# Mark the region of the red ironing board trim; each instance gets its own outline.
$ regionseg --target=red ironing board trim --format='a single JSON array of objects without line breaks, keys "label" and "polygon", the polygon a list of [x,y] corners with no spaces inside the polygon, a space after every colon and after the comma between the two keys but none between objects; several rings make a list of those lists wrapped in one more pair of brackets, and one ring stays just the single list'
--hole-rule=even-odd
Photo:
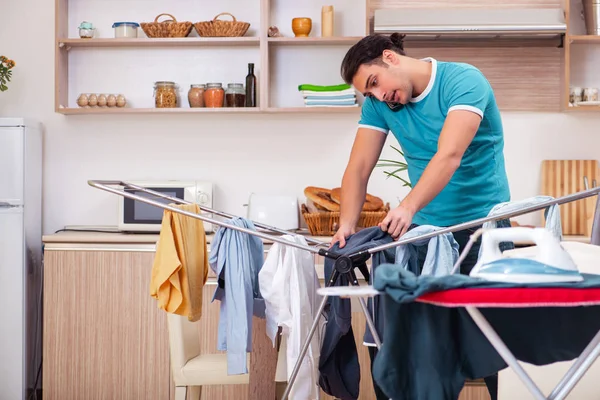
[{"label": "red ironing board trim", "polygon": [[600,288],[587,288],[583,289],[565,288],[465,288],[463,289],[454,289],[429,293],[418,297],[416,301],[446,307],[497,307],[510,308],[533,307],[568,307],[600,305]]}]

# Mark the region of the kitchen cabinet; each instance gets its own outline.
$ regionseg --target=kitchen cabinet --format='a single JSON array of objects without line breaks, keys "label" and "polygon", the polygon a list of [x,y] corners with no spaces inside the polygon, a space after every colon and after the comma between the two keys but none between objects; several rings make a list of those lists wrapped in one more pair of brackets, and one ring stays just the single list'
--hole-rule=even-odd
[{"label": "kitchen cabinet", "polygon": [[[156,307],[156,301],[149,296],[149,285],[156,237],[152,235],[136,235],[71,233],[67,232],[45,236],[44,267],[43,400],[76,400],[89,398],[119,400],[139,399],[156,400],[174,399],[174,389],[170,374],[168,339],[166,314]],[[210,303],[214,281],[212,276],[204,292],[203,314],[198,333],[202,351],[216,353],[219,302]],[[361,400],[374,400],[370,371],[370,361],[367,348],[361,344],[366,322],[359,307],[354,307],[352,319],[361,367]],[[248,385],[203,387],[202,398],[248,400]],[[462,393],[460,400],[488,400],[487,389],[479,382],[469,382]],[[322,277],[322,256],[316,256],[317,269]],[[271,382],[273,378],[261,376],[250,381]],[[332,399],[324,394],[321,399]]]},{"label": "kitchen cabinet", "polygon": [[[167,10],[160,4],[123,0],[117,6],[108,8],[93,0],[56,0],[55,74],[55,111],[62,114],[155,113],[167,114],[182,113],[325,113],[349,114],[354,120],[360,112],[360,107],[306,107],[298,90],[298,84],[310,83],[324,85],[341,83],[339,68],[345,52],[365,35],[372,32],[373,9],[379,8],[428,7],[498,7],[497,0],[464,1],[454,0],[331,0],[326,4],[334,6],[334,37],[320,37],[321,2],[314,0],[292,3],[281,0],[256,0],[251,4],[237,0],[226,7],[238,20],[252,23],[245,37],[198,37],[193,29],[192,37],[150,39],[139,29],[138,38],[114,39],[110,26],[115,21],[129,20],[150,22],[161,13],[168,12],[181,21],[197,22],[210,19],[223,11],[221,3],[171,2]],[[561,110],[565,48],[521,45],[504,46],[500,43],[480,43],[407,45],[408,56],[427,57],[472,63],[483,71],[494,89],[500,109],[504,111],[557,111]],[[258,82],[258,107],[188,108],[187,93],[190,84],[211,82],[244,83],[248,63],[254,63]],[[153,108],[152,85],[161,80],[175,81],[179,86],[181,106],[175,108]],[[125,108],[109,107],[79,108],[75,102],[80,93],[122,93],[129,103]],[[291,19],[299,16],[312,18],[312,30],[308,37],[294,37],[291,28]],[[502,3],[501,7],[543,7],[561,5],[563,0],[512,0]],[[79,39],[76,26],[84,19],[93,22],[97,30],[95,39]],[[285,37],[267,37],[269,26],[277,26]]]}]

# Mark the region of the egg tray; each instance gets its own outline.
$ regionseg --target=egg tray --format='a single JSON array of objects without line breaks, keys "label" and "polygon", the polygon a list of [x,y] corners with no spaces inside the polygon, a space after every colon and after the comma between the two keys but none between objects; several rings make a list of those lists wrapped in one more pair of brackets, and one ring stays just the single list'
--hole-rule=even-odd
[{"label": "egg tray", "polygon": [[[127,103],[125,96],[118,94],[105,94],[87,93],[83,93],[79,95],[77,101],[77,105],[82,108],[101,108],[105,107],[112,108],[114,107],[119,108],[123,108]],[[114,96],[114,100],[110,98]],[[91,98],[92,96],[96,96],[92,99]]]}]

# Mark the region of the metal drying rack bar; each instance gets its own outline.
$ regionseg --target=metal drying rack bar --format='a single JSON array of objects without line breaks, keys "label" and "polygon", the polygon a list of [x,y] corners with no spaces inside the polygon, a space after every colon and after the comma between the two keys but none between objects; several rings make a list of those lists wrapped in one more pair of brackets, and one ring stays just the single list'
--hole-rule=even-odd
[{"label": "metal drying rack bar", "polygon": [[[364,266],[372,254],[384,250],[439,235],[458,231],[482,225],[487,222],[497,221],[541,210],[554,205],[560,205],[600,194],[600,187],[596,187],[522,208],[522,209],[498,214],[443,228],[430,233],[421,235],[407,239],[403,239],[347,255],[338,254],[322,247],[325,243],[306,237],[307,242],[312,242],[317,246],[307,246],[293,242],[277,236],[249,229],[213,219],[203,215],[185,211],[173,206],[144,197],[111,187],[116,186],[133,189],[180,204],[192,204],[181,199],[168,196],[158,192],[123,181],[113,180],[89,180],[88,184],[93,187],[135,200],[178,213],[226,228],[232,229],[268,240],[304,250],[335,260],[331,276],[325,287],[333,286],[340,275],[345,275],[352,286],[359,286],[354,269],[359,268],[366,280],[369,281],[369,274]],[[324,295],[310,330],[299,355],[282,398],[284,400],[288,397],[303,359],[307,352],[327,302],[329,296]],[[365,298],[358,298],[369,329],[379,350],[381,342],[367,308]],[[297,234],[259,223],[254,223],[257,227],[284,234],[295,235]],[[229,218],[236,216],[198,205],[202,211]]]}]

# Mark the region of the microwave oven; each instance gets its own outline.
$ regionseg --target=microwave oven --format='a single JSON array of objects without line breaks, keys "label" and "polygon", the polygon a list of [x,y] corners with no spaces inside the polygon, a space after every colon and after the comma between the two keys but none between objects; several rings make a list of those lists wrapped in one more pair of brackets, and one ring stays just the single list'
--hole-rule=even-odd
[{"label": "microwave oven", "polygon": [[[120,232],[143,233],[159,233],[161,228],[163,214],[165,210],[157,206],[119,195],[118,212],[118,228]],[[173,197],[182,199],[209,208],[213,209],[213,186],[211,182],[201,181],[188,181],[168,180],[166,181],[128,181],[126,182]],[[129,187],[125,187],[123,191],[142,197],[146,197],[159,203],[168,204],[173,202]],[[213,231],[213,224],[203,222],[205,231],[209,233]],[[201,215],[212,218],[212,214],[201,210]]]}]

